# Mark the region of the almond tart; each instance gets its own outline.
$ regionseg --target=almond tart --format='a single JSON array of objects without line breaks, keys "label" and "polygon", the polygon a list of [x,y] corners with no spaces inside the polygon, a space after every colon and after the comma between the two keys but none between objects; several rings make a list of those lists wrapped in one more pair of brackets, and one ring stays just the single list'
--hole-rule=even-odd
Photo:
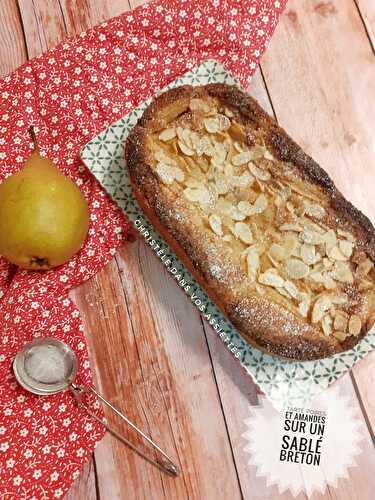
[{"label": "almond tart", "polygon": [[124,151],[134,193],[140,205],[151,222],[219,308],[249,343],[270,354],[293,360],[310,360],[322,358],[350,349],[363,338],[375,322],[375,231],[369,220],[343,197],[325,171],[297,145],[253,99],[236,87],[223,84],[212,84],[204,86],[182,86],[163,93],[152,102],[128,137]]}]

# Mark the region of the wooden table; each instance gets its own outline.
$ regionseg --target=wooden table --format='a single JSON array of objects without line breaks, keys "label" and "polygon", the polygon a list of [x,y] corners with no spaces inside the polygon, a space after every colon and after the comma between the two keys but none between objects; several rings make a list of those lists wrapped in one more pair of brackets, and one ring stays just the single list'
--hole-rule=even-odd
[{"label": "wooden table", "polygon": [[[267,487],[265,479],[256,476],[256,469],[247,465],[248,457],[244,451],[245,418],[249,415],[249,406],[257,403],[257,388],[232,357],[215,334],[203,323],[196,309],[140,238],[135,244],[124,246],[105,269],[72,293],[83,314],[97,386],[113,401],[126,409],[127,414],[180,462],[183,473],[178,479],[168,478],[107,435],[68,495],[69,500],[160,499],[237,499],[242,497],[250,500],[293,499],[291,494],[279,495],[276,487]],[[375,0],[290,0],[262,63],[253,80],[252,94],[331,175],[343,193],[375,221],[374,193],[375,183],[375,56]],[[1,0],[0,5],[0,71],[4,76],[26,60],[55,45],[63,39],[131,8],[142,2],[119,0]],[[351,468],[348,479],[341,480],[336,488],[327,489],[325,496],[314,494],[313,500],[324,498],[368,500],[374,498],[375,474],[374,430],[375,426],[375,353],[371,353],[337,383],[342,393],[349,396],[362,418],[367,433],[357,467]],[[298,500],[308,497],[300,493]]]}]

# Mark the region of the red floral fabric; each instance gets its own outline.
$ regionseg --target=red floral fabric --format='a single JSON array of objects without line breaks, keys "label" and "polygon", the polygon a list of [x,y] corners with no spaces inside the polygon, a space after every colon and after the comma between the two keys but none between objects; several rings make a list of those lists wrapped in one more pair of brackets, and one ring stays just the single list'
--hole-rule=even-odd
[{"label": "red floral fabric", "polygon": [[77,353],[80,365],[78,382],[91,383],[90,367],[80,314],[68,295],[70,289],[88,279],[110,260],[129,233],[129,226],[124,217],[79,159],[80,150],[87,141],[181,74],[207,58],[217,58],[247,87],[287,0],[165,0],[156,1],[115,18],[64,43],[27,63],[0,82],[0,181],[21,168],[32,147],[28,129],[33,124],[41,151],[55,162],[64,173],[73,179],[82,190],[90,204],[91,224],[87,241],[81,252],[64,266],[46,273],[19,271],[0,258],[0,496],[5,498],[38,499],[60,498],[64,495],[104,433],[103,427],[79,410],[68,392],[44,398],[31,395],[18,386],[12,372],[12,360],[20,348],[28,341],[40,336],[54,336],[67,342]]}]

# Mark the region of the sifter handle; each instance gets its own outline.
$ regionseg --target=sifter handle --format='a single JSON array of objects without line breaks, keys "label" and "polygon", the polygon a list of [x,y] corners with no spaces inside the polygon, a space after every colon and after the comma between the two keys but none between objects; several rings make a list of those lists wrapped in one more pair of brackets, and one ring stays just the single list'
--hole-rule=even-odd
[{"label": "sifter handle", "polygon": [[[122,413],[110,403],[93,387],[78,385],[73,382],[70,386],[70,390],[75,398],[78,406],[84,408],[89,415],[104,426],[110,433],[120,441],[125,444],[150,463],[169,475],[176,476],[180,473],[178,466],[174,464],[170,457],[155,443],[134,424]],[[145,454],[142,450],[131,443],[128,439],[121,435],[114,429],[107,424],[104,420],[100,418],[94,413],[90,409],[83,401],[83,393],[92,393],[105,404],[118,416],[139,434],[164,458],[160,460],[155,460]]]}]

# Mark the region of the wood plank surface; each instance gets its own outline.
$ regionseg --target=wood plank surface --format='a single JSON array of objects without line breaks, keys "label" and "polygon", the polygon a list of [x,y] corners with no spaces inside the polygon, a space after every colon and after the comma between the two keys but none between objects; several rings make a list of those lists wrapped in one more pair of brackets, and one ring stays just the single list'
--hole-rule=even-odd
[{"label": "wood plank surface", "polygon": [[1,75],[4,76],[12,71],[22,64],[27,58],[27,53],[22,30],[22,23],[19,15],[19,11],[15,0],[3,0],[0,6],[1,17],[0,18],[0,67]]},{"label": "wood plank surface", "polygon": [[110,18],[118,15],[130,8],[129,2],[125,0],[59,0],[66,30],[67,35],[71,36],[77,33],[84,31],[93,26]]},{"label": "wood plank surface", "polygon": [[28,58],[30,59],[43,52],[55,46],[60,41],[66,37],[66,32],[63,19],[61,13],[61,9],[58,0],[18,0],[18,4],[24,30],[26,44],[27,48]]},{"label": "wood plank surface", "polygon": [[375,54],[375,2],[372,0],[355,0],[361,17],[366,29],[369,38],[374,52]]},{"label": "wood plank surface", "polygon": [[65,497],[65,500],[98,500],[96,485],[95,462],[93,457],[89,462],[86,463],[79,477],[73,484],[69,491]]},{"label": "wood plank surface", "polygon": [[[69,500],[92,499],[221,499],[272,500],[276,498],[291,500],[292,494],[279,495],[276,487],[267,487],[265,479],[257,477],[255,468],[248,466],[242,435],[250,404],[258,404],[258,389],[229,353],[213,331],[202,322],[195,308],[140,238],[135,244],[124,246],[109,265],[91,280],[75,290],[72,294],[83,314],[95,378],[99,389],[114,403],[126,410],[128,416],[155,439],[182,467],[183,474],[177,479],[169,479],[108,435],[98,446],[93,460],[88,464],[68,495]],[[372,150],[375,113],[373,108],[374,56],[370,42],[374,31],[374,5],[372,0],[339,0],[323,2],[312,0],[289,0],[288,6],[262,63],[262,69],[254,77],[251,92],[270,113],[274,109],[280,122],[301,145],[327,169],[344,193],[375,220],[375,213],[368,187],[375,184],[375,158]],[[63,39],[144,2],[137,0],[25,0],[4,0],[0,5],[0,71],[4,74],[31,57],[55,45]],[[315,494],[310,498],[317,500],[324,498],[370,500],[375,486],[374,476],[375,456],[370,435],[375,427],[375,405],[373,394],[375,352],[357,365],[353,371],[338,382],[341,392],[350,397],[365,426],[366,438],[358,467],[352,468],[348,479],[339,481],[338,488],[329,488],[324,496]],[[126,436],[138,443],[138,438],[126,428],[121,428]],[[296,500],[307,498],[303,493]]]}]

